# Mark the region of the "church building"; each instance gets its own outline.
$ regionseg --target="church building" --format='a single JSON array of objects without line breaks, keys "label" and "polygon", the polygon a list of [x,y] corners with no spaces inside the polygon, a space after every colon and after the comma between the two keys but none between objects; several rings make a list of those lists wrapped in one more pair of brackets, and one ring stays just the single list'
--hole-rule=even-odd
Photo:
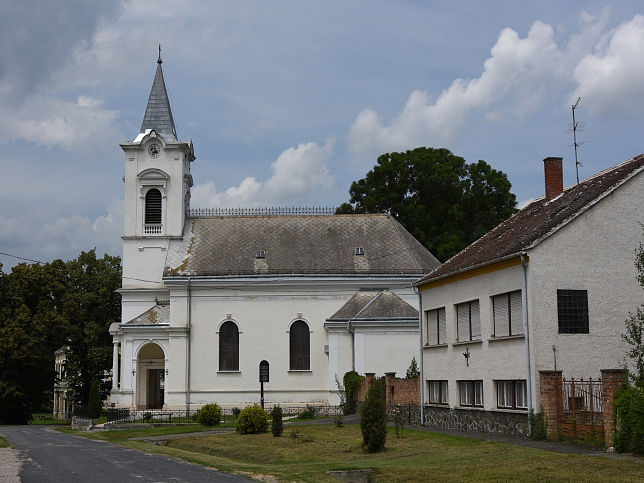
[{"label": "church building", "polygon": [[268,382],[264,383],[266,402],[284,404],[338,404],[337,383],[347,371],[383,373],[393,371],[404,374],[413,357],[419,358],[417,295],[411,283],[438,266],[440,262],[388,214],[336,215],[325,209],[194,209],[190,208],[191,166],[195,159],[192,142],[178,139],[159,59],[140,133],[130,142],[120,144],[125,154],[125,196],[123,244],[122,321],[109,327],[114,343],[112,401],[117,407],[144,408],[196,409],[211,401],[229,407],[259,402],[259,364],[268,365]]}]

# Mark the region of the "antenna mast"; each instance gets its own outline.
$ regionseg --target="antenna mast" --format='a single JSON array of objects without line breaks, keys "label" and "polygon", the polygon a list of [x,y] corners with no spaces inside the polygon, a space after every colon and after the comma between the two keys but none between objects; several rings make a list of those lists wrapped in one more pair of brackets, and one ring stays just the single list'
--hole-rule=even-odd
[{"label": "antenna mast", "polygon": [[574,105],[572,105],[572,111],[573,127],[572,125],[574,145],[575,159],[576,174],[577,184],[579,184],[579,172],[578,168],[581,163],[578,162],[577,153],[577,149],[580,145],[577,142],[576,135],[578,124],[575,119],[575,110],[580,101],[581,97],[578,98]]}]

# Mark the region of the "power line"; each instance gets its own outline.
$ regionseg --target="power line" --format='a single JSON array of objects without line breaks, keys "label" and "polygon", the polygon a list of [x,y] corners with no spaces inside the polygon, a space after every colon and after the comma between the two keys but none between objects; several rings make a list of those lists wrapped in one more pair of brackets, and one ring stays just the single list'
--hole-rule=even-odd
[{"label": "power line", "polygon": [[4,252],[0,252],[0,255],[3,255],[15,258],[21,260],[33,262],[41,264],[42,264],[46,263],[41,261],[18,256]]}]

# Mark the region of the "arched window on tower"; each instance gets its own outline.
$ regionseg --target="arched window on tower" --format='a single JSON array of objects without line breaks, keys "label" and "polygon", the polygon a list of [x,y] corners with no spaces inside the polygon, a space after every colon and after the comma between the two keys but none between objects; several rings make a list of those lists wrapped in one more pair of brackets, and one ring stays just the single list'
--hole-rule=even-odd
[{"label": "arched window on tower", "polygon": [[162,212],[162,197],[160,192],[157,188],[152,188],[146,193],[145,200],[145,228],[144,230],[145,234],[161,234]]},{"label": "arched window on tower", "polygon": [[290,339],[290,370],[310,370],[310,332],[307,323],[302,320],[297,320],[291,324],[289,333]]},{"label": "arched window on tower", "polygon": [[219,371],[239,371],[239,331],[237,326],[234,322],[229,320],[223,323],[219,330]]}]

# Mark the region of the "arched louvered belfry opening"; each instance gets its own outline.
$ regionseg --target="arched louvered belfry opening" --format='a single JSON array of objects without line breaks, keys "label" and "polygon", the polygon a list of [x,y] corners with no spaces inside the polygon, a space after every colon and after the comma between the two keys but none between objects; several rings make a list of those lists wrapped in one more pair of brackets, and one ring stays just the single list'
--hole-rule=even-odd
[{"label": "arched louvered belfry opening", "polygon": [[310,333],[308,324],[302,320],[297,320],[291,324],[289,333],[290,343],[290,370],[310,370]]},{"label": "arched louvered belfry opening", "polygon": [[235,322],[228,320],[222,324],[219,330],[219,371],[239,371],[239,331]]},{"label": "arched louvered belfry opening", "polygon": [[152,188],[146,193],[145,202],[145,225],[160,225],[162,217],[162,197],[160,192],[157,188]]}]

